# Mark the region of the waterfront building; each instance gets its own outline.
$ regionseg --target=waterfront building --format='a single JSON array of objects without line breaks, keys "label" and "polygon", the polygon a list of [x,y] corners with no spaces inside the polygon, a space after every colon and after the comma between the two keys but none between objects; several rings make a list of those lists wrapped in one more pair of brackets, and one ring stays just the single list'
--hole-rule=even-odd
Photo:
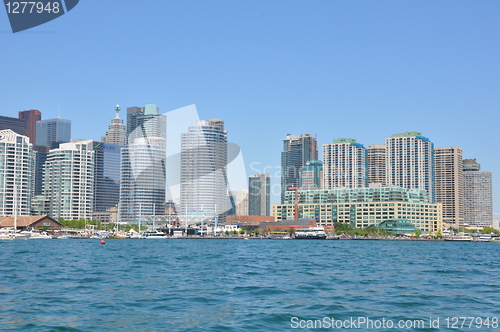
[{"label": "waterfront building", "polygon": [[139,217],[145,216],[164,215],[165,211],[166,189],[165,166],[166,152],[166,142],[164,137],[147,137],[145,138],[136,138],[133,143],[121,149],[121,169],[119,215],[119,219],[124,222],[133,223],[137,221]]},{"label": "waterfront building", "polygon": [[121,150],[125,146],[115,144],[93,141],[92,144],[92,149],[94,152],[94,202],[93,211],[106,211],[113,207],[117,206],[119,202],[120,192],[120,170]]},{"label": "waterfront building", "polygon": [[248,190],[240,190],[238,191],[228,191],[229,206],[228,207],[228,215],[244,216],[248,215]]},{"label": "waterfront building", "polygon": [[444,148],[437,148],[434,150],[435,156],[435,202],[442,203],[443,217],[443,221],[458,229],[463,223],[463,174],[462,149],[458,147],[446,147]]},{"label": "waterfront building", "polygon": [[[95,175],[94,162],[93,140],[76,140],[72,142],[60,144],[59,148],[50,150],[48,154],[45,169],[44,193],[42,198],[38,198],[40,201],[40,206],[46,205],[50,216],[57,220],[61,218],[65,220],[76,220],[81,218],[90,219],[92,218],[94,200],[94,179]],[[42,200],[46,200],[45,204]]]},{"label": "waterfront building", "polygon": [[71,138],[71,121],[59,118],[43,120],[37,122],[36,127],[36,145],[54,148],[59,146],[59,144],[69,142]]},{"label": "waterfront building", "polygon": [[134,142],[136,138],[153,137],[161,137],[166,138],[166,117],[159,114],[159,108],[154,104],[149,103],[142,107],[131,107],[127,108],[127,142],[130,144]]},{"label": "waterfront building", "polygon": [[442,211],[440,203],[429,203],[427,191],[420,189],[409,189],[398,187],[376,187],[374,188],[331,189],[315,190],[299,190],[297,204],[295,204],[295,192],[291,190],[286,192],[285,204],[273,204],[273,215],[277,221],[295,218],[294,217],[297,210],[297,218],[308,218],[316,220],[318,226],[333,226],[334,222],[348,223],[355,228],[362,228],[374,225],[378,226],[382,222],[388,219],[401,219],[408,220],[423,232],[436,232],[442,230]]},{"label": "waterfront building", "polygon": [[104,143],[119,145],[123,146],[127,144],[127,132],[126,127],[123,120],[119,116],[120,108],[117,104],[115,108],[116,116],[111,120],[111,124],[108,127],[106,134],[101,137],[101,141]]},{"label": "waterfront building", "polygon": [[365,147],[354,139],[343,138],[334,140],[332,144],[323,144],[323,189],[344,188],[363,188],[368,186],[368,176],[367,153]]},{"label": "waterfront building", "polygon": [[299,188],[305,190],[318,189],[322,189],[323,165],[321,161],[317,160],[313,160],[306,162],[306,165],[299,170]]},{"label": "waterfront building", "polygon": [[[14,118],[12,117],[0,116],[0,130],[3,130],[10,129],[16,133],[20,135],[25,135],[26,131],[26,120],[24,119]],[[29,142],[33,144],[35,143],[33,142]]]},{"label": "waterfront building", "polygon": [[474,159],[463,159],[463,188],[464,210],[464,226],[486,227],[492,225],[493,216],[492,201],[492,173],[490,172],[480,171],[480,164]]},{"label": "waterfront building", "polygon": [[283,138],[283,150],[281,154],[281,200],[283,203],[285,193],[288,187],[293,186],[299,186],[299,172],[301,168],[305,166],[308,161],[317,160],[318,153],[317,150],[317,143],[316,138],[309,135],[310,134],[292,135],[288,134],[284,140]]},{"label": "waterfront building", "polygon": [[224,222],[225,220],[223,215],[227,210],[227,131],[224,130],[224,121],[218,119],[198,120],[194,126],[190,126],[188,132],[181,134],[181,168],[180,205],[179,214],[202,214],[211,213],[219,216],[219,221]]},{"label": "waterfront building", "polygon": [[38,121],[41,121],[41,113],[39,110],[31,109],[32,110],[23,111],[19,111],[18,117],[21,119],[25,120],[25,136],[29,137],[31,143],[34,145],[36,144],[36,125]]},{"label": "waterfront building", "polygon": [[44,146],[34,146],[33,149],[34,167],[34,171],[33,196],[43,195],[43,186],[45,167],[45,162],[46,164],[49,148]]},{"label": "waterfront building", "polygon": [[267,173],[262,173],[260,174],[256,174],[250,175],[249,180],[248,212],[249,215],[258,216],[270,216],[270,175]]},{"label": "waterfront building", "polygon": [[422,133],[416,132],[406,132],[402,134],[396,134],[386,139],[386,185],[393,186],[397,186],[409,189],[424,189],[428,192],[430,202],[435,202],[434,163],[434,144],[427,138],[422,136]]},{"label": "waterfront building", "polygon": [[0,130],[0,216],[21,215],[31,215],[31,204],[33,177],[33,149],[28,137],[21,135],[10,129]]},{"label": "waterfront building", "polygon": [[368,164],[368,180],[369,186],[372,185],[386,186],[386,146],[378,144],[376,145],[371,145],[367,148]]}]

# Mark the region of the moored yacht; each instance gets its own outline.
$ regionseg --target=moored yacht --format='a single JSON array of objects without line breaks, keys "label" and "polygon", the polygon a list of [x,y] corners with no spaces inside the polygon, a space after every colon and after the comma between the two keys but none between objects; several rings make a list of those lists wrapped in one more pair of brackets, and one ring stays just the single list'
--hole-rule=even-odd
[{"label": "moored yacht", "polygon": [[295,232],[294,239],[326,239],[327,235],[323,227],[311,227],[307,228],[297,229]]}]

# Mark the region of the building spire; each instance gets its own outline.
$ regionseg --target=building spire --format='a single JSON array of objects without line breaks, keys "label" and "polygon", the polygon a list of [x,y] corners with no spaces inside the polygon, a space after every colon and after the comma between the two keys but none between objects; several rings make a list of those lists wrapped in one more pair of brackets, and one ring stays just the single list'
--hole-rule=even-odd
[{"label": "building spire", "polygon": [[118,104],[115,106],[116,116],[115,118],[120,118],[119,115],[119,113],[121,109]]}]

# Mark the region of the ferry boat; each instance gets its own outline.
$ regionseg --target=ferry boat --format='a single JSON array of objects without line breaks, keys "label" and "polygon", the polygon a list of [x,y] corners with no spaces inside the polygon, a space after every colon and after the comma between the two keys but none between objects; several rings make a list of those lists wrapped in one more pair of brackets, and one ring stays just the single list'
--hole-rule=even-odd
[{"label": "ferry boat", "polygon": [[327,238],[327,235],[323,227],[308,227],[310,228],[297,229],[295,232],[294,239],[322,239],[322,240]]},{"label": "ferry boat", "polygon": [[150,239],[155,239],[168,238],[169,236],[165,233],[161,231],[157,230],[152,230],[154,231],[147,231],[142,233],[143,238]]},{"label": "ferry boat", "polygon": [[449,236],[445,236],[444,239],[446,241],[472,241],[472,237],[468,235],[451,235]]}]

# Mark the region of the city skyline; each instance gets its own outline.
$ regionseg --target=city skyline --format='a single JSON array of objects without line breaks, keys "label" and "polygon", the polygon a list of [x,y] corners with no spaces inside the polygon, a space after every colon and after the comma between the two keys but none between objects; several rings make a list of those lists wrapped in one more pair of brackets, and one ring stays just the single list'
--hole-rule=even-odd
[{"label": "city skyline", "polygon": [[[269,172],[273,186],[278,182],[280,140],[287,134],[311,133],[322,144],[340,137],[354,137],[366,146],[383,143],[386,136],[397,132],[418,131],[425,133],[437,147],[462,147],[464,159],[477,158],[484,170],[493,172],[494,212],[500,212],[500,198],[496,194],[500,181],[495,175],[499,157],[489,149],[500,139],[495,125],[498,121],[500,67],[496,59],[500,46],[498,14],[500,4],[493,2],[473,3],[462,1],[431,3],[406,2],[402,3],[336,2],[301,3],[297,1],[284,2],[225,3],[216,1],[214,5],[196,1],[196,7],[186,3],[133,3],[122,6],[121,2],[112,0],[102,4],[84,3],[63,17],[26,32],[2,35],[1,46],[6,49],[0,82],[2,93],[0,104],[2,115],[16,117],[18,111],[36,109],[41,111],[45,120],[59,116],[73,121],[73,138],[99,140],[108,127],[113,105],[120,104],[124,108],[154,102],[164,112],[195,103],[200,110],[200,118],[223,118],[233,141],[244,151],[247,174]],[[126,51],[145,44],[154,45],[155,51],[141,53]],[[146,23],[139,25],[128,24],[138,16],[151,17]],[[10,31],[7,20],[1,20],[0,31]],[[122,15],[114,15],[117,6],[124,9]],[[88,17],[95,23],[88,27]]]}]

